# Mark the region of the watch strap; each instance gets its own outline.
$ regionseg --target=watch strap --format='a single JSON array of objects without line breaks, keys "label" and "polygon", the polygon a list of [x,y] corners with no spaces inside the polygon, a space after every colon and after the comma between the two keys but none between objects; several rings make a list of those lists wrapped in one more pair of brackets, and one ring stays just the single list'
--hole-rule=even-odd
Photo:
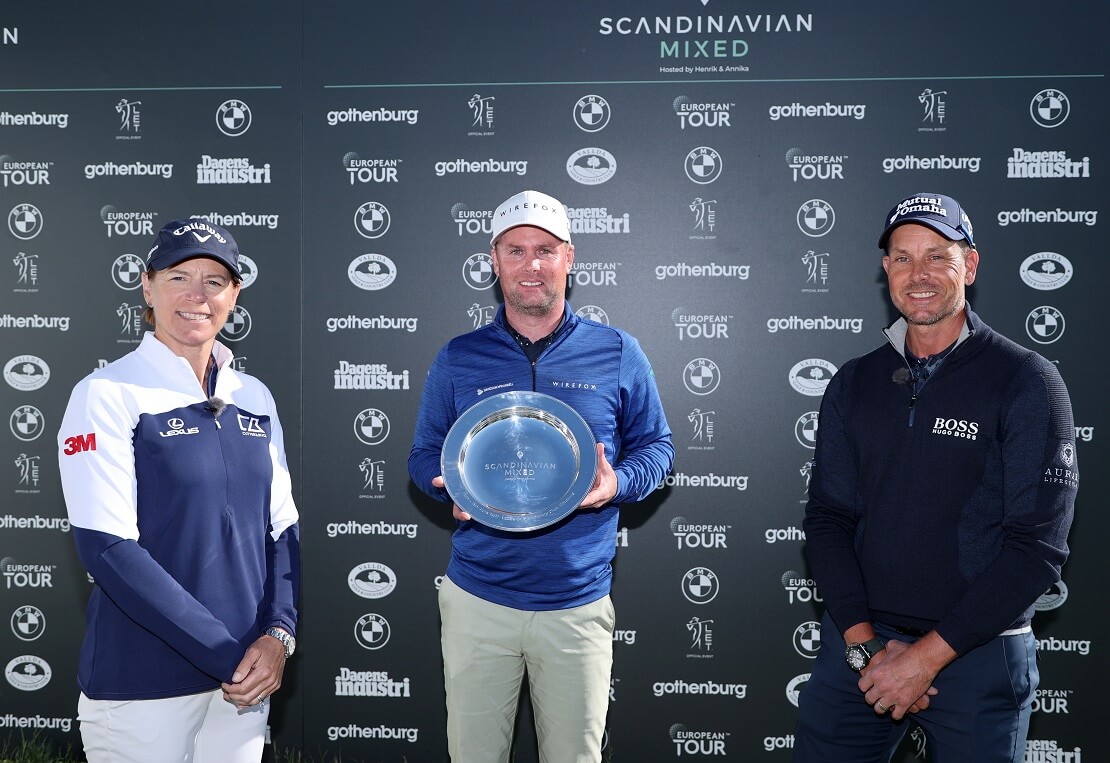
[{"label": "watch strap", "polygon": [[292,657],[295,647],[295,640],[293,636],[287,632],[275,626],[271,626],[264,631],[264,635],[270,636],[281,642],[284,648],[286,658]]},{"label": "watch strap", "polygon": [[885,641],[876,636],[876,637],[862,643],[862,645],[867,651],[869,658],[873,657],[878,652],[885,648]]},{"label": "watch strap", "polygon": [[881,638],[875,637],[865,642],[850,643],[846,646],[845,657],[848,664],[853,670],[860,671],[868,665],[875,654],[885,648],[885,643]]}]

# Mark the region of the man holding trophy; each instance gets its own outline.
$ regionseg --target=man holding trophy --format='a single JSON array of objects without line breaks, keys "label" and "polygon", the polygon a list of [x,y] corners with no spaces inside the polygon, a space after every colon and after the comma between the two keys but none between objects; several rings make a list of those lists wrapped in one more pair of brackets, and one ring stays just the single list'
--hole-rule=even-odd
[{"label": "man holding trophy", "polygon": [[427,376],[408,465],[413,482],[433,498],[452,504],[457,525],[446,575],[439,592],[450,754],[454,761],[508,761],[521,683],[528,676],[541,759],[552,763],[600,761],[611,674],[614,609],[609,596],[620,503],[641,500],[657,487],[671,468],[674,451],[651,368],[636,339],[624,331],[575,316],[566,300],[567,281],[575,255],[567,212],[558,200],[537,191],[522,191],[502,203],[494,213],[491,255],[505,300],[492,323],[451,340],[438,353]]}]

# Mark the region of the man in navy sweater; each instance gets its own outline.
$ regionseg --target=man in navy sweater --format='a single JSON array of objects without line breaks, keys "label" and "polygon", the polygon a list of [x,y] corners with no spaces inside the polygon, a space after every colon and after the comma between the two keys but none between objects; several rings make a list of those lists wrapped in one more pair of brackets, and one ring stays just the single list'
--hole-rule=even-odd
[{"label": "man in navy sweater", "polygon": [[524,191],[503,202],[494,213],[491,255],[505,300],[492,323],[451,340],[436,356],[425,383],[408,468],[414,483],[435,499],[451,503],[439,468],[444,439],[459,416],[490,393],[513,391],[543,392],[567,403],[587,422],[597,445],[583,456],[597,458],[597,479],[576,510],[552,525],[522,533],[486,527],[455,504],[451,559],[439,593],[450,757],[459,763],[508,763],[521,682],[527,670],[541,760],[551,763],[590,763],[599,761],[610,687],[614,609],[609,597],[620,503],[640,500],[657,487],[670,469],[675,452],[650,365],[635,339],[619,329],[577,317],[564,300],[574,256],[568,216],[560,201],[535,191]]},{"label": "man in navy sweater", "polygon": [[925,192],[900,201],[887,216],[879,242],[892,300],[901,317],[885,330],[887,345],[845,364],[830,383],[823,398],[804,529],[810,566],[826,605],[819,657],[801,697],[794,761],[888,761],[909,725],[903,718],[910,712],[925,731],[933,761],[1021,762],[1031,709],[1039,678],[1030,623],[1035,600],[1060,578],[1078,483],[1073,421],[1068,392],[1054,364],[994,332],[966,305],[965,290],[976,278],[979,261],[970,221],[955,199]]}]

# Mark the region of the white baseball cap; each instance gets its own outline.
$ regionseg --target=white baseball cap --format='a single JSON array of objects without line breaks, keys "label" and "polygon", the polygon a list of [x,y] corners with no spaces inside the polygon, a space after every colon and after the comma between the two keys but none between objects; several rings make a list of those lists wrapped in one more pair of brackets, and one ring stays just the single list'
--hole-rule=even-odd
[{"label": "white baseball cap", "polygon": [[567,212],[561,202],[546,194],[532,190],[525,190],[511,197],[498,206],[493,215],[493,230],[490,243],[494,245],[499,237],[508,229],[523,225],[531,225],[547,231],[562,241],[570,242],[570,226]]}]

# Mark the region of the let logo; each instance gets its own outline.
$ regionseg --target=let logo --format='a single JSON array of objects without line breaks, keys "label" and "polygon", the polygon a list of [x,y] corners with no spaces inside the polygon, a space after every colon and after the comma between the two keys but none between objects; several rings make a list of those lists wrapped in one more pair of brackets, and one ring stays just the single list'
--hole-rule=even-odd
[{"label": "let logo", "polygon": [[65,440],[65,446],[63,453],[68,456],[83,452],[92,451],[96,450],[96,441],[95,432],[83,435],[79,435],[70,437]]}]

